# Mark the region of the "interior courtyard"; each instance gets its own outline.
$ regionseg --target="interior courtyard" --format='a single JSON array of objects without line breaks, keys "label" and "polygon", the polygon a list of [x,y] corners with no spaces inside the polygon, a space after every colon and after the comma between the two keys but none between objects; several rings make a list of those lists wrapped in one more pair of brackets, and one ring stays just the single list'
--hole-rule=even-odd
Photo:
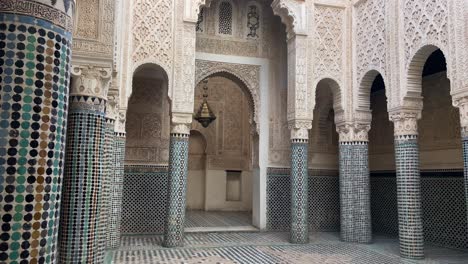
[{"label": "interior courtyard", "polygon": [[0,264],[154,264],[183,264],[420,263],[468,263],[468,0],[41,0],[0,0]]}]

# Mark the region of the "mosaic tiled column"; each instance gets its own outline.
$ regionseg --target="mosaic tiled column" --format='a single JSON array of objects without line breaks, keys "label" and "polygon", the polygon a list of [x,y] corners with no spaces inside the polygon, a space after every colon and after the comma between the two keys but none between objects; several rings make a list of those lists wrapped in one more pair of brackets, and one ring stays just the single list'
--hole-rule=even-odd
[{"label": "mosaic tiled column", "polygon": [[372,239],[372,231],[370,201],[370,182],[368,160],[368,132],[371,125],[367,125],[345,124],[347,125],[338,126],[338,130],[340,138],[339,151],[340,181],[340,197],[341,239],[346,242],[370,243]]},{"label": "mosaic tiled column", "polygon": [[99,254],[105,254],[105,250],[107,247],[108,227],[110,220],[110,207],[109,205],[111,197],[111,182],[113,177],[114,169],[114,149],[115,127],[115,119],[111,117],[106,114],[106,123],[104,132],[105,136],[104,143],[104,158],[102,180],[102,199],[101,208],[99,214],[99,234],[100,246]]},{"label": "mosaic tiled column", "polygon": [[190,128],[190,123],[182,123],[172,124],[170,139],[169,159],[168,182],[167,214],[166,217],[164,235],[164,247],[179,247],[183,246],[186,203],[186,191],[188,168],[188,152]]},{"label": "mosaic tiled column", "polygon": [[309,242],[308,217],[308,128],[300,127],[295,124],[291,127],[291,219],[290,242],[294,244],[304,244]]},{"label": "mosaic tiled column", "polygon": [[463,154],[464,170],[464,179],[466,206],[467,218],[468,220],[468,96],[464,97],[454,98],[453,103],[455,107],[459,108],[460,118],[461,135],[462,143]]},{"label": "mosaic tiled column", "polygon": [[74,1],[57,1],[54,5],[50,1],[26,0],[0,0],[0,189],[0,216],[1,220],[0,243],[0,263],[16,264],[21,263],[57,263],[57,241],[65,144],[65,137],[67,120],[69,73],[70,68],[72,16],[74,8]]},{"label": "mosaic tiled column", "polygon": [[60,263],[103,263],[104,259],[102,237],[106,235],[99,233],[104,231],[100,225],[103,193],[102,184],[105,173],[105,154],[104,150],[106,129],[105,110],[108,86],[110,79],[110,69],[90,66],[72,66],[72,81],[70,93],[70,107],[68,120],[66,160],[63,187],[63,196],[60,229]]},{"label": "mosaic tiled column", "polygon": [[390,120],[394,123],[395,145],[395,154],[397,181],[397,191],[398,213],[399,229],[400,251],[402,257],[416,259],[424,258],[424,243],[421,202],[421,185],[419,163],[418,128],[417,123],[420,113],[406,112],[390,113]]},{"label": "mosaic tiled column", "polygon": [[111,180],[111,193],[109,213],[110,213],[109,218],[107,234],[107,249],[113,249],[118,248],[120,244],[121,234],[120,228],[122,216],[121,214],[122,210],[123,180],[124,182],[124,164],[125,152],[126,136],[124,132],[116,132],[114,142],[113,171],[113,176]]}]

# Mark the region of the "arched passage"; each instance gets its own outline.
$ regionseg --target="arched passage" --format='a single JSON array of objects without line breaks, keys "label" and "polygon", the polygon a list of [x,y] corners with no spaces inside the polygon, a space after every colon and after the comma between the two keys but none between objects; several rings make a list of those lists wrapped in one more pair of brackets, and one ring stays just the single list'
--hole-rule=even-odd
[{"label": "arched passage", "polygon": [[126,131],[125,174],[123,185],[122,220],[121,231],[125,234],[135,234],[162,233],[164,228],[164,222],[167,194],[167,168],[169,153],[170,113],[170,103],[167,95],[168,83],[168,75],[161,67],[155,64],[145,64],[137,68],[133,76],[132,91],[128,104],[127,114]]},{"label": "arched passage", "polygon": [[418,124],[420,155],[422,213],[425,243],[432,243],[455,248],[468,248],[468,237],[458,235],[466,232],[467,223],[466,212],[466,201],[463,196],[464,188],[462,143],[460,129],[460,118],[459,111],[452,104],[450,80],[447,75],[447,68],[446,57],[442,50],[430,46],[422,49],[415,58],[424,59],[422,71],[418,69],[423,105],[422,116]]},{"label": "arched passage", "polygon": [[309,133],[309,188],[308,192],[309,198],[309,228],[311,232],[324,231],[331,231],[338,232],[340,229],[340,209],[338,151],[338,135],[336,131],[335,118],[335,109],[341,110],[340,104],[335,102],[339,99],[339,86],[333,79],[325,79],[317,83],[316,90],[316,99],[312,129]]},{"label": "arched passage", "polygon": [[[217,118],[206,128],[195,120],[192,123],[192,129],[197,130],[196,134],[206,139],[205,163],[204,176],[205,177],[203,206],[191,207],[189,202],[187,203],[186,232],[196,227],[198,231],[205,228],[212,230],[250,226],[252,222],[252,213],[253,203],[252,198],[253,156],[252,149],[253,135],[250,131],[255,131],[255,125],[252,119],[254,106],[250,91],[242,81],[236,76],[224,71],[215,73],[206,77],[207,83],[207,102]],[[196,159],[196,153],[190,152],[189,156],[189,177],[187,189],[187,201],[191,199],[190,195],[195,193],[195,189],[201,190],[199,182],[190,179],[199,177],[196,164],[190,163]],[[200,82],[195,89],[194,112],[197,112],[203,101],[204,89],[204,82]],[[200,159],[197,164],[202,165]]]}]

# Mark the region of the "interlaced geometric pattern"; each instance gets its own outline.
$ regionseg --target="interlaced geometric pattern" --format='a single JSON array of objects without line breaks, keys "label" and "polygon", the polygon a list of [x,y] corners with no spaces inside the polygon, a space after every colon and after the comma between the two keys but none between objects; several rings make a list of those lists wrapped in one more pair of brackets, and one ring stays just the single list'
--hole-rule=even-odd
[{"label": "interlaced geometric pattern", "polygon": [[222,2],[219,6],[219,34],[232,35],[232,29],[233,9],[231,3],[227,2]]},{"label": "interlaced geometric pattern", "polygon": [[[429,242],[438,245],[456,248],[468,248],[466,209],[464,198],[464,180],[462,176],[455,175],[448,173],[432,172],[433,176],[428,177],[424,176],[421,180],[422,194],[422,204],[424,235],[425,242]],[[372,193],[372,214],[373,228],[374,232],[384,234],[398,236],[398,222],[396,178],[394,171],[379,176],[375,174],[371,179]]]},{"label": "interlaced geometric pattern", "polygon": [[126,169],[123,186],[122,213],[121,232],[124,234],[146,234],[144,233],[161,234],[164,232],[164,225],[166,213],[167,195],[167,171],[155,168],[154,172],[140,172],[136,169]]},{"label": "interlaced geometric pattern", "polygon": [[258,38],[258,35],[257,30],[259,29],[260,25],[260,20],[259,22],[260,17],[257,6],[253,5],[248,7],[248,15],[247,13],[248,21],[247,25],[249,32],[247,36],[247,37],[254,38]]},{"label": "interlaced geometric pattern", "polygon": [[[308,208],[308,217],[309,229],[312,231],[340,231],[339,183],[338,171],[313,171],[309,170],[309,184],[308,193],[309,197]],[[291,211],[290,173],[289,169],[277,169],[270,168],[267,177],[267,230],[272,231],[290,231]]]}]

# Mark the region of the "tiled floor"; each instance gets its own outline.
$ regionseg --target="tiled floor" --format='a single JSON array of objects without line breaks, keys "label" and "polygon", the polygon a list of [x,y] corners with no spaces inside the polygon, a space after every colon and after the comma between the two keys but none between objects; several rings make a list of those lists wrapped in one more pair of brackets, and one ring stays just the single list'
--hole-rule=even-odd
[{"label": "tiled floor", "polygon": [[426,247],[426,259],[422,261],[411,261],[401,259],[398,254],[398,240],[382,237],[376,237],[373,244],[368,245],[345,243],[339,241],[339,235],[335,233],[320,233],[311,235],[311,243],[304,245],[292,245],[288,243],[288,233],[257,233],[199,233],[187,234],[185,238],[185,248],[167,249],[161,246],[162,236],[131,236],[123,237],[120,249],[109,255],[108,263],[143,264],[174,264],[178,263],[189,264],[212,264],[217,263],[260,264],[267,263],[276,264],[315,263],[320,264],[331,263],[335,264],[342,263],[376,264],[393,263],[428,263],[433,264],[460,263],[468,263],[468,251],[459,251],[430,246]]},{"label": "tiled floor", "polygon": [[251,212],[232,212],[210,211],[209,212],[201,211],[190,210],[186,212],[186,222],[185,226],[189,228],[196,227],[212,227],[235,226],[251,226]]}]

